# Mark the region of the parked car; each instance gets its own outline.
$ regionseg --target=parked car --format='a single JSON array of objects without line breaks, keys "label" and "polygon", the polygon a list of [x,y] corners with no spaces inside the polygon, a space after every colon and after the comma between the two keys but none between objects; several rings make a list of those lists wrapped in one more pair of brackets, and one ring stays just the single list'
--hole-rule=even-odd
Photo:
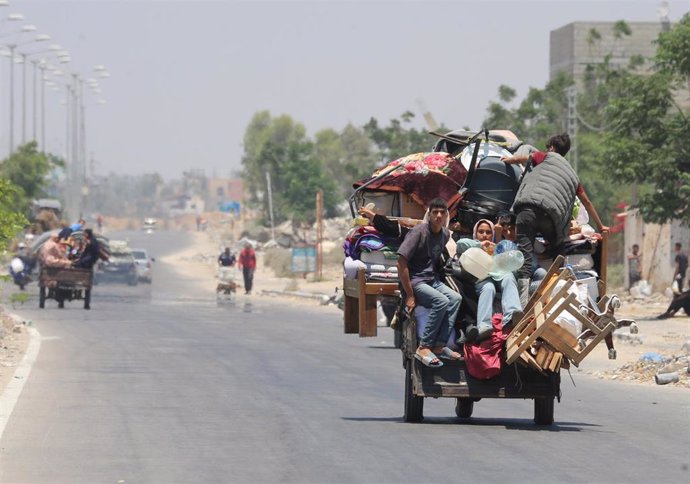
[{"label": "parked car", "polygon": [[150,257],[145,249],[132,249],[132,254],[134,258],[137,268],[138,273],[139,281],[148,283],[152,283],[152,264],[155,260],[154,258]]},{"label": "parked car", "polygon": [[94,284],[98,284],[104,282],[122,282],[132,286],[136,286],[139,280],[139,275],[136,263],[131,250],[125,241],[110,240],[110,253],[109,260],[99,262],[95,267],[94,280]]}]

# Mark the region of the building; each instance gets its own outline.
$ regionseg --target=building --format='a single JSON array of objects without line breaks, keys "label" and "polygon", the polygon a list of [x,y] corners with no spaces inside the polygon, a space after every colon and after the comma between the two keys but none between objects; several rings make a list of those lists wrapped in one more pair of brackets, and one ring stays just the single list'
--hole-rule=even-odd
[{"label": "building", "polygon": [[[639,55],[648,58],[653,56],[657,50],[654,43],[666,25],[659,22],[627,22],[632,34],[617,39],[614,35],[614,22],[587,22],[583,21],[568,24],[560,28],[550,32],[550,79],[553,80],[557,74],[563,72],[576,79],[581,79],[588,65],[602,63],[607,55],[611,56],[609,61],[612,66],[624,66],[628,64],[632,56]],[[590,33],[594,29],[602,36],[596,43],[589,43]]]},{"label": "building", "polygon": [[244,188],[242,179],[214,178],[209,178],[207,181],[208,190],[207,195],[207,207],[227,212],[234,212],[237,216],[244,201]]}]

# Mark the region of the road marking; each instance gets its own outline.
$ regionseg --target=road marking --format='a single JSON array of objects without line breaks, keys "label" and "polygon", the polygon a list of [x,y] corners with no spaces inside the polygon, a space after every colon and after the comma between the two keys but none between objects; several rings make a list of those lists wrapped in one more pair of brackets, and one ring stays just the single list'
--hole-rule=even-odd
[{"label": "road marking", "polygon": [[6,426],[22,391],[23,387],[27,380],[31,371],[33,365],[38,355],[41,343],[41,335],[34,327],[27,327],[30,338],[26,353],[17,368],[11,380],[0,397],[0,440],[1,440]]}]

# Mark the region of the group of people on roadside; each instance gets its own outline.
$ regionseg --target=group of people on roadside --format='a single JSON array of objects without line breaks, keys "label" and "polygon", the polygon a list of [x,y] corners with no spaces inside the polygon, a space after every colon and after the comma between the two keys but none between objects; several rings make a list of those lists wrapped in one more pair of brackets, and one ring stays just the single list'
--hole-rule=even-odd
[{"label": "group of people on roadside", "polygon": [[[500,292],[500,303],[503,314],[503,328],[508,329],[523,317],[523,308],[527,301],[530,279],[539,277],[533,243],[539,233],[551,247],[558,247],[568,236],[574,203],[577,197],[593,218],[600,232],[608,232],[608,227],[604,226],[586,194],[576,173],[564,157],[570,149],[570,140],[567,134],[552,136],[548,141],[545,153],[527,145],[520,147],[513,156],[501,158],[506,164],[525,163],[525,174],[516,195],[511,214],[505,214],[498,220],[481,220],[475,225],[472,238],[457,238],[457,250],[461,252],[471,247],[478,247],[492,254],[496,243],[503,239],[515,240],[524,258],[524,263],[520,269],[497,280],[490,277],[476,282],[476,325],[466,326],[458,342],[479,342],[493,335],[492,318],[494,299]],[[461,348],[449,341],[450,334],[461,316],[463,297],[443,282],[442,260],[446,246],[451,237],[449,226],[449,208],[445,200],[437,198],[430,202],[424,222],[412,227],[395,227],[404,238],[398,250],[398,272],[405,298],[405,308],[411,312],[418,305],[429,308],[427,322],[414,357],[430,368],[443,366],[442,359],[459,359],[463,357],[457,350]],[[375,226],[391,229],[391,221],[363,207],[359,214],[369,218]],[[453,227],[458,233],[468,231],[454,223]]]},{"label": "group of people on roadside", "polygon": [[224,251],[218,256],[218,263],[219,267],[234,267],[237,263],[237,267],[242,270],[244,283],[245,293],[246,295],[250,295],[253,287],[253,278],[256,267],[256,255],[251,243],[247,242],[237,258],[231,251],[229,247],[225,247]]}]

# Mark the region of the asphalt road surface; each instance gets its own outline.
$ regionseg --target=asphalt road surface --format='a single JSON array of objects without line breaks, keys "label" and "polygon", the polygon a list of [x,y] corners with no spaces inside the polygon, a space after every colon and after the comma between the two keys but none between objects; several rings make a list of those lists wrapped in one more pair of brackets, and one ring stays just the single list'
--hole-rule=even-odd
[{"label": "asphalt road surface", "polygon": [[[578,377],[575,388],[564,373],[562,402],[556,405],[554,426],[534,426],[532,401],[486,399],[476,403],[473,418],[463,421],[454,416],[454,399],[426,399],[424,423],[410,424],[402,422],[404,378],[400,352],[392,347],[392,331],[381,327],[377,338],[364,339],[342,333],[342,314],[335,307],[319,307],[310,302],[239,296],[234,304],[217,305],[214,295],[192,286],[162,262],[155,262],[152,286],[99,285],[94,291],[91,312],[75,301],[59,311],[53,300],[39,311],[35,285],[30,286],[34,298],[17,313],[32,321],[43,337],[39,354],[0,442],[0,483],[28,483],[374,482],[626,482],[689,482],[690,389],[638,386]],[[132,245],[144,246],[156,258],[176,249],[186,240],[180,234],[158,233],[148,236],[131,233]]]}]

